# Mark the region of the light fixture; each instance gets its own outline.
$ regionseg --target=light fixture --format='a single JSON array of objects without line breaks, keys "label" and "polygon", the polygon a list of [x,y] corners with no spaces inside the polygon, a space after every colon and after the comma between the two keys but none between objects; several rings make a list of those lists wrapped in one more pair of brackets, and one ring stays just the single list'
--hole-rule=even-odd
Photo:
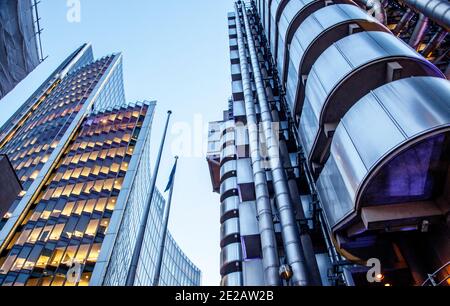
[{"label": "light fixture", "polygon": [[376,275],[376,279],[379,281],[383,280],[384,279],[384,275],[380,273]]},{"label": "light fixture", "polygon": [[387,287],[391,287],[391,284],[389,283],[387,283],[383,286]]}]

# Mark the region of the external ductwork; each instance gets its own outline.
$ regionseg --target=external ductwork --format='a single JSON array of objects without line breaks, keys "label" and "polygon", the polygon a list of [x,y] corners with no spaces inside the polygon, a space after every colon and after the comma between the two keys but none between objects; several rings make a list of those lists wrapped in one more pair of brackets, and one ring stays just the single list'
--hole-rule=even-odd
[{"label": "external ductwork", "polygon": [[279,268],[279,261],[273,220],[273,216],[267,182],[265,170],[262,166],[262,161],[259,143],[258,127],[253,92],[250,80],[249,64],[247,58],[247,54],[245,46],[243,29],[241,23],[238,4],[236,4],[236,22],[238,45],[240,60],[247,123],[249,138],[249,144],[255,188],[256,202],[257,212],[259,220],[258,225],[261,238],[261,244],[263,256],[263,261],[265,281],[266,285],[272,286],[276,286],[280,285]]},{"label": "external ductwork", "polygon": [[[261,119],[267,147],[269,160],[273,179],[273,183],[281,226],[281,230],[287,262],[293,270],[292,284],[298,286],[305,286],[309,285],[307,269],[304,254],[301,246],[300,239],[291,201],[285,172],[281,161],[279,147],[276,136],[272,128],[273,123],[269,106],[264,87],[265,88],[259,65],[258,59],[252,33],[245,7],[243,5],[242,10],[247,37],[247,40],[260,108],[261,108]],[[250,87],[247,83],[247,90],[249,94],[246,104],[253,101],[253,95],[250,91]],[[240,60],[246,61],[246,56],[244,52]],[[253,137],[257,136],[257,131],[252,132],[256,134]],[[242,34],[242,28],[239,32]]]},{"label": "external ductwork", "polygon": [[409,45],[413,48],[417,50],[419,48],[420,44],[424,37],[428,26],[429,20],[424,14],[420,14],[412,35],[409,41]]},{"label": "external ductwork", "polygon": [[447,0],[399,0],[412,9],[420,13],[421,13],[435,22],[445,29],[446,31],[450,31],[450,2]]}]

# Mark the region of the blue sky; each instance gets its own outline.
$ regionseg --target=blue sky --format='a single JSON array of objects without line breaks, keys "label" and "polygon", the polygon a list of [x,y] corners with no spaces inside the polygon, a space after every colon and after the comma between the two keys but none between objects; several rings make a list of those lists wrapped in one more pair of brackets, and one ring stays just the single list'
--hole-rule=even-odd
[{"label": "blue sky", "polygon": [[[233,0],[81,0],[81,22],[70,23],[67,18],[68,0],[42,0],[39,9],[42,20],[44,53],[50,57],[0,102],[0,125],[4,123],[13,113],[61,62],[66,57],[85,41],[93,44],[95,58],[115,52],[123,52],[125,89],[127,101],[158,100],[152,136],[154,150],[153,165],[155,160],[167,109],[173,110],[172,127],[187,125],[193,127],[195,122],[205,124],[209,121],[220,120],[231,93],[227,25],[227,12],[233,9]],[[196,153],[195,157],[182,157],[179,163],[170,224],[170,231],[183,250],[203,272],[203,285],[218,285],[220,281],[219,266],[219,195],[213,194],[205,156]],[[173,164],[172,148],[179,138],[174,128],[169,136],[157,184],[160,190],[164,189]],[[194,153],[201,145],[198,141],[193,143]]]}]

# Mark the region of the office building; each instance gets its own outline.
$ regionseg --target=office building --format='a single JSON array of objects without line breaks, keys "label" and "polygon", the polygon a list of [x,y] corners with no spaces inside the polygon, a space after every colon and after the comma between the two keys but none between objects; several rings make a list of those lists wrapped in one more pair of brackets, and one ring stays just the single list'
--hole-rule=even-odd
[{"label": "office building", "polygon": [[[342,286],[449,285],[450,266],[449,219],[450,204],[449,191],[450,84],[444,75],[448,68],[448,43],[445,38],[450,22],[448,1],[383,1],[380,7],[343,0],[261,0],[236,3],[234,12],[228,14],[232,95],[221,121],[210,123],[208,161],[213,190],[221,195],[221,267],[222,285],[329,285]],[[401,12],[408,14],[406,24]]]},{"label": "office building", "polygon": [[[0,286],[81,286],[124,285],[136,238],[139,222],[145,203],[152,200],[152,218],[148,222],[144,243],[145,249],[141,254],[135,285],[150,285],[153,275],[158,242],[161,237],[161,223],[164,198],[158,193],[153,199],[149,199],[150,165],[150,135],[156,102],[125,103],[122,70],[122,54],[115,54],[94,60],[91,46],[86,44],[71,54],[0,130],[0,152],[8,157],[22,187],[9,207],[2,221],[0,235]],[[167,241],[161,285],[199,285],[201,272],[194,266],[170,237]]]}]

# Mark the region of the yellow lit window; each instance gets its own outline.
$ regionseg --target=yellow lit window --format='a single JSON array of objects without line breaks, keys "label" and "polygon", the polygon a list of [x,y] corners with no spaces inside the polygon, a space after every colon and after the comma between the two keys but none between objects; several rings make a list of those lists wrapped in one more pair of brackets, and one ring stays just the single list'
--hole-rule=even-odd
[{"label": "yellow lit window", "polygon": [[64,286],[63,285],[66,278],[66,276],[61,274],[57,274],[54,278],[51,284],[51,286],[58,287]]},{"label": "yellow lit window", "polygon": [[99,220],[91,220],[88,225],[88,226],[86,230],[86,235],[91,236],[95,236],[99,224]]},{"label": "yellow lit window", "polygon": [[88,144],[87,142],[84,142],[80,144],[79,147],[79,148],[84,150],[84,148],[85,150]]},{"label": "yellow lit window", "polygon": [[87,162],[87,161],[89,157],[90,153],[87,153],[83,154],[80,160],[83,162]]},{"label": "yellow lit window", "polygon": [[104,182],[103,180],[98,180],[100,181],[96,181],[94,186],[93,189],[93,190],[97,192],[101,192],[102,191],[102,187]]},{"label": "yellow lit window", "polygon": [[68,217],[71,215],[73,208],[75,204],[75,202],[70,202],[66,204],[63,211],[62,210],[62,215]]},{"label": "yellow lit window", "polygon": [[113,211],[116,205],[117,199],[118,198],[110,198],[108,201],[107,207],[105,207],[109,210]]},{"label": "yellow lit window", "polygon": [[52,194],[53,194],[54,190],[55,189],[52,188],[48,189],[46,193],[44,195],[42,199],[44,200],[48,200],[50,199]]},{"label": "yellow lit window", "polygon": [[92,173],[94,176],[98,176],[98,175],[100,171],[101,167],[97,165],[95,165],[92,171]]},{"label": "yellow lit window", "polygon": [[41,160],[41,163],[46,163],[48,161],[49,157],[49,155],[45,155]]},{"label": "yellow lit window", "polygon": [[106,158],[108,151],[107,149],[103,150],[102,150],[99,156],[99,158],[104,159]]},{"label": "yellow lit window", "polygon": [[28,230],[24,230],[21,234],[19,238],[16,243],[18,245],[23,245],[28,239],[29,234],[30,236],[31,231],[29,228]]},{"label": "yellow lit window", "polygon": [[114,185],[114,189],[119,190],[121,190],[123,182],[123,178],[119,178],[115,180]]},{"label": "yellow lit window", "polygon": [[88,177],[90,173],[91,169],[87,167],[85,167],[81,173],[81,176],[86,177]]},{"label": "yellow lit window", "polygon": [[75,164],[79,164],[78,163],[81,157],[81,155],[75,155],[71,161],[71,163]]},{"label": "yellow lit window", "polygon": [[105,166],[101,167],[100,173],[101,172],[103,174],[107,175],[109,172],[109,168]]},{"label": "yellow lit window", "polygon": [[93,245],[90,252],[87,260],[92,263],[94,263],[96,262],[98,258],[100,253],[101,245],[100,243],[95,243],[97,244],[93,244]]},{"label": "yellow lit window", "polygon": [[84,287],[89,286],[89,283],[91,278],[91,274],[90,272],[88,273],[83,273],[80,280],[79,285],[79,286]]},{"label": "yellow lit window", "polygon": [[50,210],[47,210],[43,211],[40,217],[40,218],[44,220],[48,220],[49,216],[50,217],[51,212]]},{"label": "yellow lit window", "polygon": [[50,236],[50,239],[53,240],[59,240],[63,231],[65,224],[57,224],[54,228]]},{"label": "yellow lit window", "polygon": [[35,243],[37,240],[39,236],[42,229],[43,228],[37,228],[33,230],[31,234],[28,238],[27,242],[31,243]]},{"label": "yellow lit window", "polygon": [[109,191],[113,191],[112,190],[114,183],[114,179],[109,179],[107,180],[106,180],[104,185],[103,188]]},{"label": "yellow lit window", "polygon": [[31,174],[30,179],[35,180],[37,177],[39,173],[39,172],[40,171],[36,170]]},{"label": "yellow lit window", "polygon": [[61,263],[64,264],[68,265],[69,264],[73,262],[71,261],[75,258],[75,254],[77,250],[77,246],[69,246],[66,251],[66,252],[63,257]]},{"label": "yellow lit window", "polygon": [[95,206],[96,200],[94,199],[90,199],[92,200],[88,200],[84,208],[84,212],[91,213],[93,212]]},{"label": "yellow lit window", "polygon": [[125,134],[122,138],[122,140],[128,143],[131,139],[131,135],[129,134]]},{"label": "yellow lit window", "polygon": [[74,170],[71,176],[72,178],[77,179],[79,178],[81,173],[83,169],[84,168],[78,168]]},{"label": "yellow lit window", "polygon": [[59,198],[61,195],[64,189],[64,187],[58,187],[54,192],[52,195],[52,198]]},{"label": "yellow lit window", "polygon": [[45,268],[45,267],[47,264],[50,258],[50,257],[43,254],[39,257],[39,258],[36,263],[36,267],[41,268]]},{"label": "yellow lit window", "polygon": [[120,168],[119,164],[115,163],[113,163],[110,168],[111,171],[115,173],[118,173],[119,171],[119,166]]},{"label": "yellow lit window", "polygon": [[94,160],[94,161],[97,160],[99,153],[98,151],[95,151],[91,153],[89,159]]},{"label": "yellow lit window", "polygon": [[78,201],[76,204],[75,209],[74,207],[74,212],[72,212],[78,215],[81,215],[82,212],[85,204],[87,202],[85,201]]},{"label": "yellow lit window", "polygon": [[117,148],[112,148],[114,149],[110,149],[108,153],[108,157],[114,158],[116,156],[117,152]]},{"label": "yellow lit window", "polygon": [[76,184],[72,192],[73,195],[80,195],[83,187],[84,185],[84,183],[80,183]]},{"label": "yellow lit window", "polygon": [[64,174],[62,178],[65,180],[69,180],[73,171],[74,170],[68,169],[70,170],[67,170]]},{"label": "yellow lit window", "polygon": [[124,147],[120,147],[122,148],[118,148],[117,151],[117,155],[121,157],[124,157],[126,153],[126,148]]},{"label": "yellow lit window", "polygon": [[105,208],[106,204],[106,198],[102,198],[97,201],[97,206],[96,204],[95,210],[99,212],[103,212]]},{"label": "yellow lit window", "polygon": [[53,149],[57,147],[58,143],[58,141],[54,141],[51,145],[51,149],[52,147]]},{"label": "yellow lit window", "polygon": [[92,181],[88,182],[87,182],[84,188],[83,193],[89,194],[91,191],[94,185],[94,182]]},{"label": "yellow lit window", "polygon": [[79,263],[84,263],[88,255],[90,245],[86,244],[80,246],[75,258],[75,261]]},{"label": "yellow lit window", "polygon": [[120,167],[121,172],[122,171],[126,171],[124,172],[128,171],[128,163],[122,163]]},{"label": "yellow lit window", "polygon": [[58,248],[57,248],[49,264],[53,266],[58,266],[61,261],[62,257],[64,253],[64,248],[60,248],[62,247]]},{"label": "yellow lit window", "polygon": [[74,190],[74,185],[70,185],[66,186],[66,187],[63,192],[62,195],[68,197],[71,195],[73,188]]}]

